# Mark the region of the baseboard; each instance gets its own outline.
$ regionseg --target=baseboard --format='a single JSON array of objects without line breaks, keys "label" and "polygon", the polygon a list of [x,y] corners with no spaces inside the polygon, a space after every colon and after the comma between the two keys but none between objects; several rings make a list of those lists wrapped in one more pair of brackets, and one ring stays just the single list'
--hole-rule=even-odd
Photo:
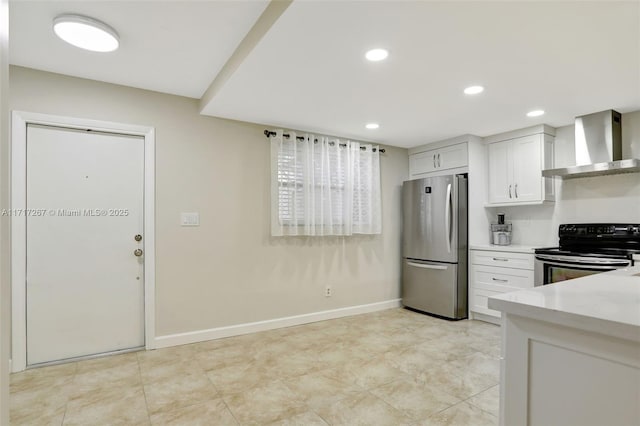
[{"label": "baseboard", "polygon": [[155,337],[155,348],[162,348],[205,341],[210,340],[287,327],[360,314],[401,307],[401,299],[393,299],[386,301],[311,313],[268,320],[189,332]]},{"label": "baseboard", "polygon": [[490,323],[497,325],[501,325],[501,318],[497,318],[492,316],[476,312],[471,312],[470,315],[470,319],[478,320]]}]

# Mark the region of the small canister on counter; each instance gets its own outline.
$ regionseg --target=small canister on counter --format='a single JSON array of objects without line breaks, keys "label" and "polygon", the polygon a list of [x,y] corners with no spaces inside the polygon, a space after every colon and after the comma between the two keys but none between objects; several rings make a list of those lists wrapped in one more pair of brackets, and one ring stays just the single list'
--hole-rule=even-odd
[{"label": "small canister on counter", "polygon": [[490,238],[491,244],[496,245],[510,245],[511,243],[512,223],[505,223],[505,213],[498,213],[498,223],[490,224]]}]

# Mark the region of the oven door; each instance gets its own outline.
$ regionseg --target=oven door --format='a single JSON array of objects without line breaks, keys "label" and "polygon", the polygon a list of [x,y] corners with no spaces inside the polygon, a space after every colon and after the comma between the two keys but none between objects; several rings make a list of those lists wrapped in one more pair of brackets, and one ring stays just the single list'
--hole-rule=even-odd
[{"label": "oven door", "polygon": [[535,286],[545,285],[599,273],[632,266],[633,262],[625,258],[600,258],[562,255],[555,255],[535,254],[535,267],[534,276]]}]

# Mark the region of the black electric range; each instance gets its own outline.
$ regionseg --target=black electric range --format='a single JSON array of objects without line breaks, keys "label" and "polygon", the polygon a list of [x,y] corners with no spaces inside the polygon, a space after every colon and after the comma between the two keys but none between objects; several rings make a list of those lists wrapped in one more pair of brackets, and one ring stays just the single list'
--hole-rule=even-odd
[{"label": "black electric range", "polygon": [[535,249],[535,254],[552,254],[591,257],[617,257],[629,258],[634,254],[640,254],[640,224],[563,224],[558,227],[559,247]]},{"label": "black electric range", "polygon": [[592,274],[628,267],[634,264],[634,255],[640,255],[640,224],[586,223],[582,224],[563,224],[559,226],[559,247],[541,248],[535,250],[535,285],[544,285]]}]

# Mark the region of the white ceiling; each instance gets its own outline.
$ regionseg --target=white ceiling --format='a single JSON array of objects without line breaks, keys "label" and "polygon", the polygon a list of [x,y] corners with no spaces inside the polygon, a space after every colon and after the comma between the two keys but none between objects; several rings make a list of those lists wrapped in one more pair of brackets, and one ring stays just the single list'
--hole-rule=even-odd
[{"label": "white ceiling", "polygon": [[[268,4],[268,0],[245,1],[47,1],[10,1],[10,63],[18,65],[80,77],[195,98],[200,97]],[[74,48],[56,37],[52,28],[52,20],[61,13],[83,14],[107,23],[119,33],[121,48],[111,53],[94,53]]]},{"label": "white ceiling", "polygon": [[[640,109],[640,2],[554,2],[313,1],[295,0],[202,110],[203,114],[387,143],[393,145],[410,147],[466,133],[483,136],[540,123],[556,126],[570,124],[576,115],[612,108],[624,113]],[[147,2],[12,2],[11,6],[11,62],[19,65],[186,96],[200,97],[267,5],[267,1]],[[61,12],[82,13],[104,21],[121,33],[121,49],[112,54],[91,54],[66,45],[52,34],[51,19]],[[363,52],[372,47],[389,48],[389,60],[379,63],[368,63]],[[464,96],[461,89],[472,84],[483,84],[487,91],[475,97]],[[548,112],[540,118],[527,118],[524,113],[538,107]],[[371,120],[381,124],[377,131],[366,130],[363,125]]]}]

